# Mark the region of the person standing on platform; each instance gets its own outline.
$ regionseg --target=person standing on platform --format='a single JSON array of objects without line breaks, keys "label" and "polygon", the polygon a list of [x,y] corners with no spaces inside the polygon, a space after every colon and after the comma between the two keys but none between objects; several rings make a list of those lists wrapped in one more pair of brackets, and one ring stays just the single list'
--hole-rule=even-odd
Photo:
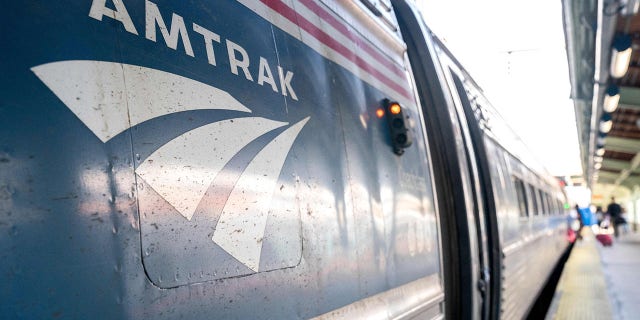
[{"label": "person standing on platform", "polygon": [[582,235],[581,233],[584,226],[584,220],[585,220],[581,212],[581,210],[578,204],[576,204],[574,208],[576,211],[577,216],[576,216],[579,222],[579,228],[577,231],[577,239],[580,240],[582,239]]},{"label": "person standing on platform", "polygon": [[595,215],[597,220],[598,225],[601,226],[605,218],[605,214],[603,211],[601,206],[597,206],[596,209]]},{"label": "person standing on platform", "polygon": [[611,196],[611,203],[608,205],[607,210],[607,214],[609,215],[611,223],[613,224],[614,234],[617,239],[619,235],[618,224],[620,220],[622,212],[622,208],[619,204],[615,202],[615,198]]}]

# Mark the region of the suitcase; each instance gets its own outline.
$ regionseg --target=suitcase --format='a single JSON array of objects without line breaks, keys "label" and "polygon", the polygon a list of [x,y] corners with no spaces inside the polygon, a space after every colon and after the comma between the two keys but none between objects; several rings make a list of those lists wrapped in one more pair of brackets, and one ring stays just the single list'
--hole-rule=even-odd
[{"label": "suitcase", "polygon": [[596,239],[604,246],[611,246],[613,241],[612,242],[612,238],[610,234],[598,234],[597,236],[596,234]]}]

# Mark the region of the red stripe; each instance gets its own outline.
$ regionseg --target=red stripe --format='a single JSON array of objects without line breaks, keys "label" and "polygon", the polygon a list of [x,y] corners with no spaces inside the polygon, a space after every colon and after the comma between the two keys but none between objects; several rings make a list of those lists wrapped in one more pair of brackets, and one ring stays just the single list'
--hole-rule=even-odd
[{"label": "red stripe", "polygon": [[345,36],[351,40],[366,51],[366,52],[385,66],[396,75],[403,77],[405,76],[404,71],[377,50],[372,47],[358,35],[352,32],[342,23],[322,7],[312,0],[298,0],[305,6],[331,25]]},{"label": "red stripe", "polygon": [[[291,8],[279,0],[259,0],[263,3],[286,18],[290,21],[306,31],[320,41],[353,62],[362,69],[374,76],[389,87],[402,95],[407,99],[411,99],[411,95],[407,89],[399,85],[391,80],[385,75],[378,70],[374,68],[350,50],[313,24],[305,18],[299,15]],[[404,79],[404,74],[402,78]]]}]

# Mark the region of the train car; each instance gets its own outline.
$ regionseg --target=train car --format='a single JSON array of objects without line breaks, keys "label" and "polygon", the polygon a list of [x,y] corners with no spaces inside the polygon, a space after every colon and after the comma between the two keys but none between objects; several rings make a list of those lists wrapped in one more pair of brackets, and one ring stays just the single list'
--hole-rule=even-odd
[{"label": "train car", "polygon": [[489,217],[496,217],[497,223],[490,232],[497,232],[499,252],[501,263],[492,267],[500,269],[501,287],[494,289],[500,292],[499,302],[501,318],[514,319],[524,318],[539,297],[549,277],[558,266],[560,258],[567,252],[569,243],[566,237],[569,230],[568,213],[565,209],[566,197],[557,179],[549,175],[532,154],[484,96],[481,90],[469,75],[441,44],[436,38],[437,52],[441,52],[439,61],[448,73],[445,78],[460,109],[459,113],[467,116],[467,126],[470,134],[464,138],[472,143],[468,148],[476,150],[476,161],[481,183],[485,187],[479,193],[486,192]]},{"label": "train car", "polygon": [[527,314],[559,258],[567,248],[564,197],[556,182],[533,163],[463,68],[430,31],[411,1],[368,0],[358,1],[298,0],[181,1],[137,0],[27,1],[7,3],[2,13],[2,35],[0,131],[0,314],[10,319],[179,319],[352,319],[480,319],[521,318]]}]

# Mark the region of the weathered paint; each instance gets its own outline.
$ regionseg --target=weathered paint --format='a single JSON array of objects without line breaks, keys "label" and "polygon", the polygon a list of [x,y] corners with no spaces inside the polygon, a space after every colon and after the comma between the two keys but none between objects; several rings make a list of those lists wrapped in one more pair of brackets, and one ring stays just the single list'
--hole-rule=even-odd
[{"label": "weathered paint", "polygon": [[[0,58],[2,95],[0,105],[0,313],[10,318],[176,318],[207,319],[216,318],[403,317],[440,318],[445,308],[440,242],[456,239],[440,239],[431,166],[422,112],[416,101],[402,38],[388,1],[368,1],[385,10],[380,18],[359,2],[306,0],[183,2],[128,0],[89,0],[66,3],[32,1],[8,3],[2,15],[2,42],[12,47]],[[491,164],[500,240],[503,263],[503,316],[522,317],[554,262],[565,248],[563,215],[519,219],[511,174],[546,189],[550,184],[506,150],[501,132],[486,130],[487,157]],[[412,126],[413,143],[401,157],[393,154],[386,119],[375,116],[384,99],[399,100]],[[449,70],[438,59],[457,65],[443,49],[432,62],[440,78]],[[455,143],[457,153],[475,161],[459,134]],[[468,195],[473,172],[463,172]],[[466,216],[473,221],[473,204],[468,200]],[[463,283],[479,295],[477,283]],[[462,172],[470,167],[462,161],[456,165]]]},{"label": "weathered paint", "polygon": [[[323,7],[324,21],[340,34],[349,50],[318,46],[318,29],[298,26],[282,15],[271,18],[289,21],[285,31],[238,2],[217,2],[122,1],[24,2],[8,4],[3,13],[3,43],[12,44],[1,60],[3,93],[0,106],[0,301],[0,313],[13,318],[309,318],[373,296],[423,290],[422,296],[434,297],[436,314],[442,299],[437,223],[426,143],[401,52],[378,47],[390,36],[380,31],[367,39],[348,23],[377,24],[363,7],[349,7],[340,16],[320,3],[304,3]],[[415,143],[401,158],[392,153],[384,120],[373,115],[384,98],[400,99],[415,126]],[[356,46],[366,46],[366,54],[379,62],[364,62]],[[427,289],[411,284],[426,278],[435,279]],[[284,6],[297,9],[302,3],[285,1]],[[233,230],[220,227],[220,223],[234,224]]]}]

